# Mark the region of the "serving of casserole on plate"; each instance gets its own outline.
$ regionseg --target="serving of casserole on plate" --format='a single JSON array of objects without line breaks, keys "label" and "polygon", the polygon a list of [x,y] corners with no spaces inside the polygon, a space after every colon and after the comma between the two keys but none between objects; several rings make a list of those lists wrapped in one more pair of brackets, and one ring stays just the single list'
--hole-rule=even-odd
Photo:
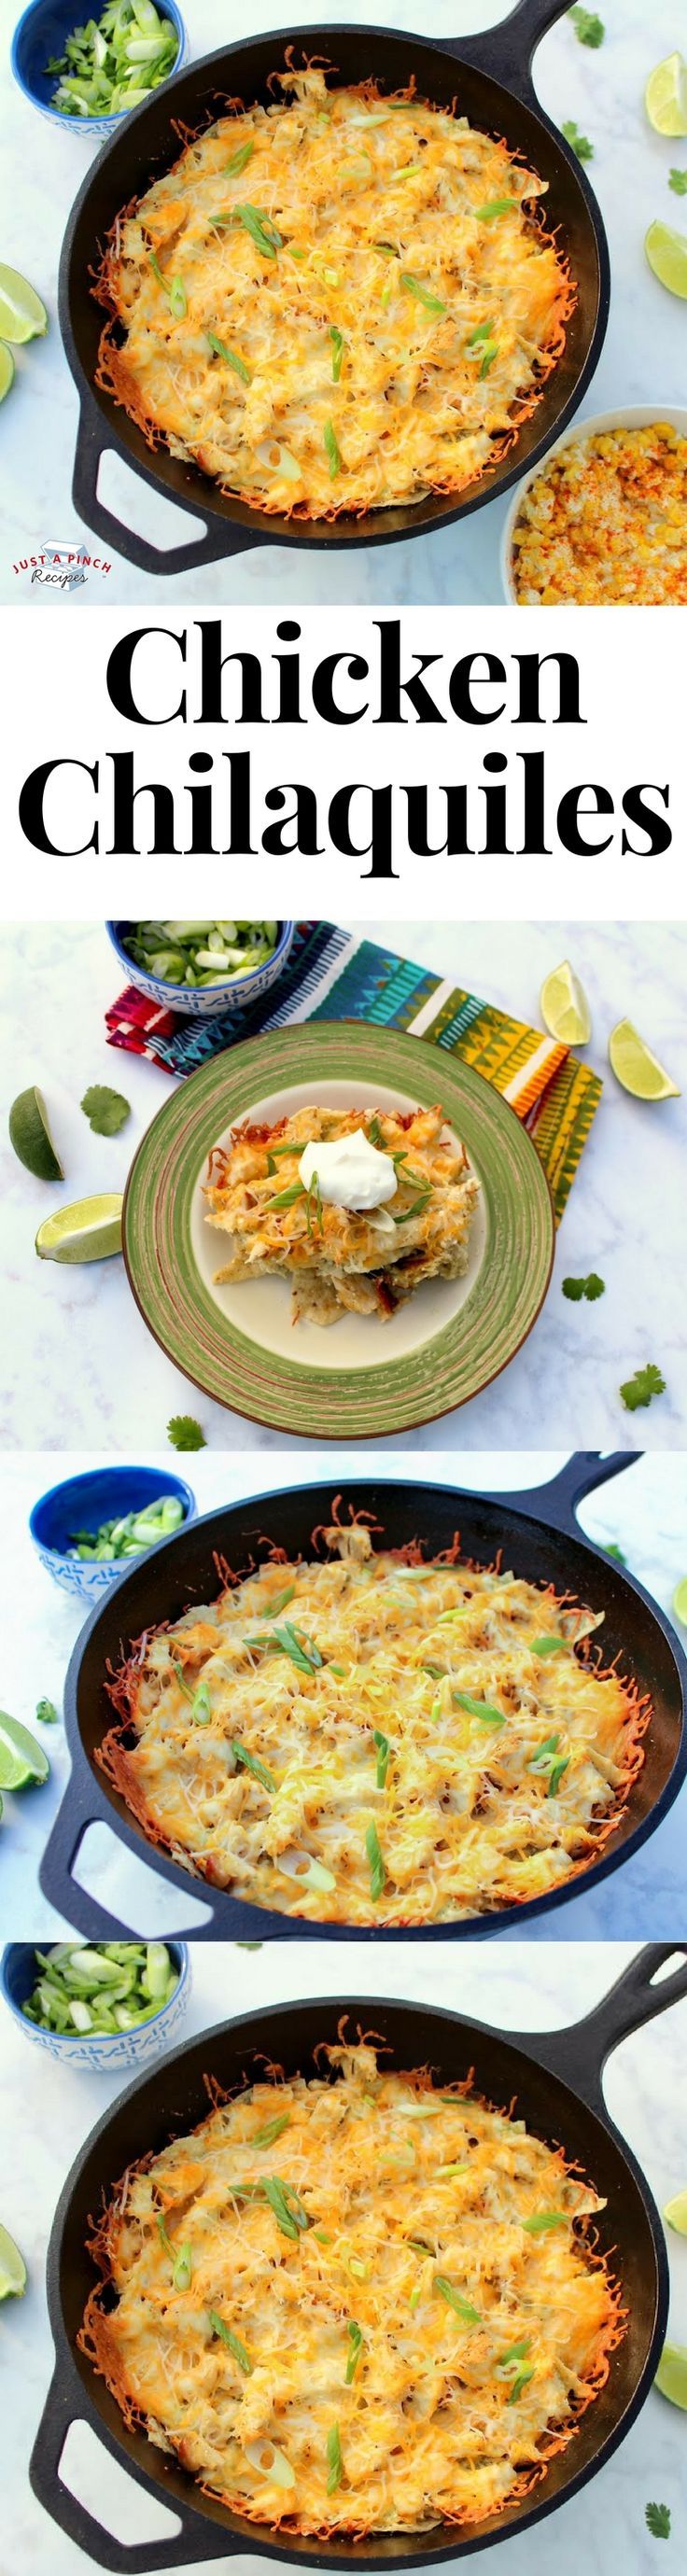
[{"label": "serving of casserole on plate", "polygon": [[428,1279],[460,1277],[468,1267],[471,1225],[480,1189],[462,1145],[451,1137],[440,1105],[408,1112],[306,1106],[268,1126],[243,1121],[233,1132],[228,1146],[212,1149],[206,1192],[208,1220],[230,1238],[229,1257],[214,1274],[217,1285],[278,1275],[293,1282],[293,1316],[327,1326],[347,1312],[389,1319],[401,1303]]},{"label": "serving of casserole on plate", "polygon": [[178,2459],[205,2491],[270,2530],[319,2535],[429,2531],[439,2520],[469,2527],[538,2485],[554,2452],[565,2450],[608,2376],[609,2357],[627,2329],[618,2284],[598,2250],[593,2220],[606,2204],[584,2173],[517,2118],[479,2098],[471,2077],[438,2089],[426,2069],[392,2074],[370,2038],[340,2029],[339,2042],[317,2051],[318,2075],[284,2077],[271,2068],[230,2099],[208,2078],[209,2111],[200,2124],[129,2168],[102,2211],[91,2246],[102,2280],[89,2299],[78,2343],[106,2381],[125,2419]]},{"label": "serving of casserole on plate", "polygon": [[[552,1266],[556,1224],[548,1181],[526,1129],[499,1092],[460,1058],[395,1030],[314,1020],[240,1043],[187,1078],[153,1120],[135,1156],[124,1197],[123,1246],[129,1279],[144,1318],[171,1358],[205,1391],[250,1417],[312,1437],[365,1437],[424,1421],[473,1395],[504,1367],[531,1329],[543,1301]],[[304,1152],[301,1113],[316,1108],[330,1131],[317,1148],[317,1162],[355,1144],[357,1164],[381,1159],[387,1174],[386,1225],[363,1253],[371,1210],[343,1212],[299,1171]],[[208,1220],[208,1189],[233,1174],[237,1132],[261,1129],[259,1170],[241,1181],[241,1231],[230,1234],[231,1262],[222,1264],[222,1230]],[[377,1291],[367,1312],[352,1311],[353,1296],[368,1303],[370,1278],[385,1280],[383,1329]],[[260,1274],[235,1275],[249,1254],[265,1241],[268,1256]],[[321,1330],[323,1288],[331,1315],[334,1282],[336,1330]],[[301,1147],[297,1164],[277,1150],[294,1139],[294,1119]],[[427,1192],[432,1167],[454,1177]],[[393,1152],[371,1144],[376,1119]],[[338,1245],[354,1268],[321,1256]],[[318,1314],[302,1309],[319,1280]],[[297,1271],[299,1320],[293,1320],[292,1290]],[[400,1259],[388,1260],[397,1239],[406,1239]],[[295,1175],[282,1189],[281,1159]],[[410,1169],[421,1177],[421,1187],[400,1177]],[[340,1134],[354,1112],[353,1135]],[[407,1138],[417,1118],[412,1158]],[[264,1205],[287,1195],[287,1208]],[[443,1115],[437,1131],[437,1092]]]}]

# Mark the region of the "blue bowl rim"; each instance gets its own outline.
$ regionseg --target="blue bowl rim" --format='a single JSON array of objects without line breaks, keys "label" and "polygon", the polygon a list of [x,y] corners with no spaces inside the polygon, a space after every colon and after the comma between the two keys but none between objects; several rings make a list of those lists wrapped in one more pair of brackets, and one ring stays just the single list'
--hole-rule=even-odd
[{"label": "blue bowl rim", "polygon": [[[135,967],[119,938],[115,922],[106,919],[105,926],[112,945],[131,981],[137,976],[146,975],[148,983],[161,998],[187,995],[190,988],[164,980],[151,974],[145,969]],[[275,966],[280,959],[288,938],[296,928],[296,918],[281,921],[279,925],[279,937],[271,958],[260,967],[250,970],[249,974],[240,978],[242,996],[249,996],[251,986],[255,979],[262,976]],[[219,994],[238,987],[227,986],[223,978],[214,983],[194,990],[206,992],[210,995]]]},{"label": "blue bowl rim", "polygon": [[[154,1475],[157,1471],[145,1462],[107,1460],[102,1467],[82,1470],[81,1475],[61,1478],[50,1488],[45,1489],[32,1505],[28,1517],[28,1527],[34,1545],[61,1565],[66,1561],[64,1550],[49,1546],[35,1528],[36,1515],[55,1498],[77,1484],[83,1486],[92,1476],[99,1478],[110,1473],[134,1475],[143,1471]],[[198,1511],[197,1499],[190,1486],[170,1468],[163,1466],[159,1474],[168,1478],[170,1484],[185,1503],[184,1526],[188,1523]],[[163,1545],[168,1542],[164,1539],[156,1544]]]},{"label": "blue bowl rim", "polygon": [[[63,2037],[67,2045],[78,2044],[80,2039],[92,2046],[114,2047],[118,2039],[136,2043],[137,2027],[127,2033],[55,2033],[28,2022],[10,1992],[8,1983],[9,1965],[13,1954],[19,1951],[33,1950],[44,1945],[39,1942],[5,1943],[0,1956],[0,1996],[24,2032],[37,2040],[58,2043]],[[179,1965],[179,1978],[173,1994],[158,2010],[139,2026],[141,2037],[159,2022],[178,2000],[180,1994],[188,1984],[190,1975],[190,1949],[188,1943],[172,1937],[164,1943]],[[87,1946],[75,1935],[74,1947]],[[50,1941],[45,1948],[53,1946]]]},{"label": "blue bowl rim", "polygon": [[[58,127],[80,131],[84,134],[114,130],[126,116],[136,112],[123,107],[109,114],[99,111],[87,116],[70,119],[48,101],[40,98],[25,79],[18,60],[21,39],[31,20],[38,17],[44,7],[44,0],[28,0],[13,30],[10,51],[10,66],[13,76],[23,95],[42,115],[50,117]],[[169,16],[176,28],[179,40],[178,52],[165,81],[183,66],[183,56],[189,45],[189,33],[176,0],[160,0],[162,14]],[[81,23],[78,0],[74,0],[74,27]]]}]

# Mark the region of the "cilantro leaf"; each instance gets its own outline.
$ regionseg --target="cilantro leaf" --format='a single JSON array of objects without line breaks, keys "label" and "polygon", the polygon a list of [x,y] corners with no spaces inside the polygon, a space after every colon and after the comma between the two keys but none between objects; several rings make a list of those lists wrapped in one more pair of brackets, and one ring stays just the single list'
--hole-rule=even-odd
[{"label": "cilantro leaf", "polygon": [[656,2538],[669,2538],[671,2529],[671,2515],[670,2510],[666,2505],[649,2502],[645,2509],[645,2518],[648,2530]]},{"label": "cilantro leaf", "polygon": [[612,1559],[625,1567],[627,1564],[627,1559],[620,1546],[616,1543],[610,1543],[605,1547],[604,1552]]},{"label": "cilantro leaf", "polygon": [[648,1406],[653,1397],[665,1391],[665,1379],[655,1364],[651,1363],[635,1372],[632,1378],[622,1384],[619,1391],[625,1408],[633,1412],[640,1408]]},{"label": "cilantro leaf", "polygon": [[124,1096],[108,1086],[96,1084],[87,1089],[80,1104],[93,1133],[102,1136],[116,1135],[130,1116],[130,1105]]},{"label": "cilantro leaf", "polygon": [[562,131],[565,139],[581,163],[588,162],[594,157],[594,147],[590,139],[581,133],[574,119],[563,122]]},{"label": "cilantro leaf", "polygon": [[585,7],[576,5],[570,8],[569,15],[579,42],[591,49],[598,49],[603,42],[605,34],[605,25],[597,13],[588,11]]},{"label": "cilantro leaf", "polygon": [[593,1302],[605,1293],[605,1284],[598,1274],[592,1272],[583,1278],[567,1277],[562,1281],[562,1293],[572,1301],[578,1301],[583,1298]]},{"label": "cilantro leaf", "polygon": [[687,195],[687,169],[670,168],[668,184],[672,191],[679,196]]},{"label": "cilantro leaf", "polygon": [[206,1444],[205,1436],[200,1425],[194,1417],[181,1415],[170,1418],[167,1428],[169,1441],[174,1448],[180,1451],[192,1451],[202,1449]]}]

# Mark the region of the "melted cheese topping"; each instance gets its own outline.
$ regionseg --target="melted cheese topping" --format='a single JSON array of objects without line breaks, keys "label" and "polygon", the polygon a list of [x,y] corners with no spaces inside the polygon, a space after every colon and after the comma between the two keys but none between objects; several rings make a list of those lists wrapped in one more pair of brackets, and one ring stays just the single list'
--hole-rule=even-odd
[{"label": "melted cheese topping", "polygon": [[237,108],[188,142],[175,167],[117,219],[96,290],[112,316],[102,337],[97,380],[136,418],[152,445],[162,438],[175,455],[193,460],[225,490],[266,511],[317,519],[418,501],[429,492],[457,493],[502,458],[561,352],[572,293],[565,260],[535,217],[545,184],[493,138],[408,91],[389,102],[373,84],[328,90],[322,70],[274,75],[275,105]]},{"label": "melted cheese topping", "polygon": [[249,2519],[301,2533],[420,2531],[445,2518],[465,2525],[500,2511],[540,2478],[553,2451],[564,2448],[608,2373],[608,2354],[624,2330],[619,2297],[596,2253],[590,2217],[606,2205],[555,2148],[474,2097],[466,2084],[438,2093],[425,2073],[383,2074],[370,2043],[325,2051],[339,2079],[259,2081],[126,2177],[98,2229],[94,2249],[110,2288],[91,2297],[79,2341],[105,2377],[129,2421],[142,2419],[151,2441],[174,2453],[208,2491]]},{"label": "melted cheese topping", "polygon": [[522,502],[512,538],[513,573],[520,604],[675,604],[687,602],[687,439],[668,423],[659,421],[642,428],[624,428],[575,439],[540,469]]},{"label": "melted cheese topping", "polygon": [[97,1757],[148,1832],[189,1868],[255,1903],[310,1920],[384,1927],[453,1921],[538,1897],[567,1881],[597,1857],[622,1810],[624,1792],[642,1763],[641,1736],[649,1711],[615,1669],[600,1674],[583,1643],[599,1620],[513,1575],[445,1561],[426,1566],[372,1551],[368,1529],[333,1527],[321,1534],[340,1562],[270,1563],[156,1636],[148,1634],[110,1688],[120,1718]]},{"label": "melted cheese topping", "polygon": [[[211,1153],[205,1193],[209,1222],[231,1238],[227,1260],[214,1275],[216,1282],[236,1282],[279,1273],[292,1281],[295,1317],[327,1326],[349,1310],[377,1315],[384,1322],[424,1279],[455,1276],[466,1270],[471,1230],[480,1185],[469,1167],[465,1150],[445,1128],[441,1106],[404,1113],[325,1110],[309,1105],[270,1128],[246,1124],[234,1130],[229,1147],[218,1147]],[[315,1178],[307,1190],[302,1175],[304,1148],[326,1141],[325,1152],[349,1139],[362,1140],[395,1180],[392,1206],[358,1208],[326,1199]]]}]

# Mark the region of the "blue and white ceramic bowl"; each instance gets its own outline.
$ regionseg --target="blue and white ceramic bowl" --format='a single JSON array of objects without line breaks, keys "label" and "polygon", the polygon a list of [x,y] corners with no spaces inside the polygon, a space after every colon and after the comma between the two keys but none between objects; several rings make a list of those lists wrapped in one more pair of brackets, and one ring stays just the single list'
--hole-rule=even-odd
[{"label": "blue and white ceramic bowl", "polygon": [[[11,67],[16,81],[26,98],[54,127],[89,140],[107,139],[129,111],[122,109],[111,115],[66,115],[52,106],[51,100],[56,84],[55,75],[45,72],[48,60],[62,57],[66,37],[93,15],[97,20],[100,14],[100,0],[93,0],[93,7],[79,6],[77,0],[31,0],[15,26],[11,49]],[[169,19],[177,30],[179,42],[173,72],[181,68],[188,56],[188,37],[176,0],[159,0],[159,14]]]},{"label": "blue and white ceramic bowl", "polygon": [[122,1517],[131,1510],[139,1511],[163,1495],[175,1496],[182,1504],[185,1524],[197,1517],[196,1499],[188,1484],[171,1472],[157,1467],[109,1465],[63,1481],[45,1492],[34,1505],[29,1516],[29,1531],[41,1563],[63,1592],[92,1604],[136,1564],[133,1556],[112,1562],[89,1562],[66,1555],[73,1531],[98,1528],[104,1521]]},{"label": "blue and white ceramic bowl", "polygon": [[[188,1945],[171,1940],[166,1945],[180,1976],[172,1998],[155,2015],[131,2031],[114,2034],[60,2036],[29,2021],[20,2009],[32,1991],[38,1973],[35,1944],[13,1943],[5,1947],[0,1964],[0,1994],[26,2039],[60,2061],[90,2073],[138,2072],[176,2039],[187,2010],[191,1991],[191,1966]],[[39,1948],[52,1946],[38,1942]]]},{"label": "blue and white ceramic bowl", "polygon": [[280,922],[277,945],[272,955],[263,965],[230,981],[218,982],[216,986],[197,988],[174,984],[153,975],[135,965],[123,944],[124,936],[135,926],[127,921],[107,921],[106,926],[111,941],[125,973],[127,983],[133,986],[161,1008],[199,1018],[219,1016],[244,1009],[263,997],[279,979],[292,947],[296,926],[295,920]]}]

